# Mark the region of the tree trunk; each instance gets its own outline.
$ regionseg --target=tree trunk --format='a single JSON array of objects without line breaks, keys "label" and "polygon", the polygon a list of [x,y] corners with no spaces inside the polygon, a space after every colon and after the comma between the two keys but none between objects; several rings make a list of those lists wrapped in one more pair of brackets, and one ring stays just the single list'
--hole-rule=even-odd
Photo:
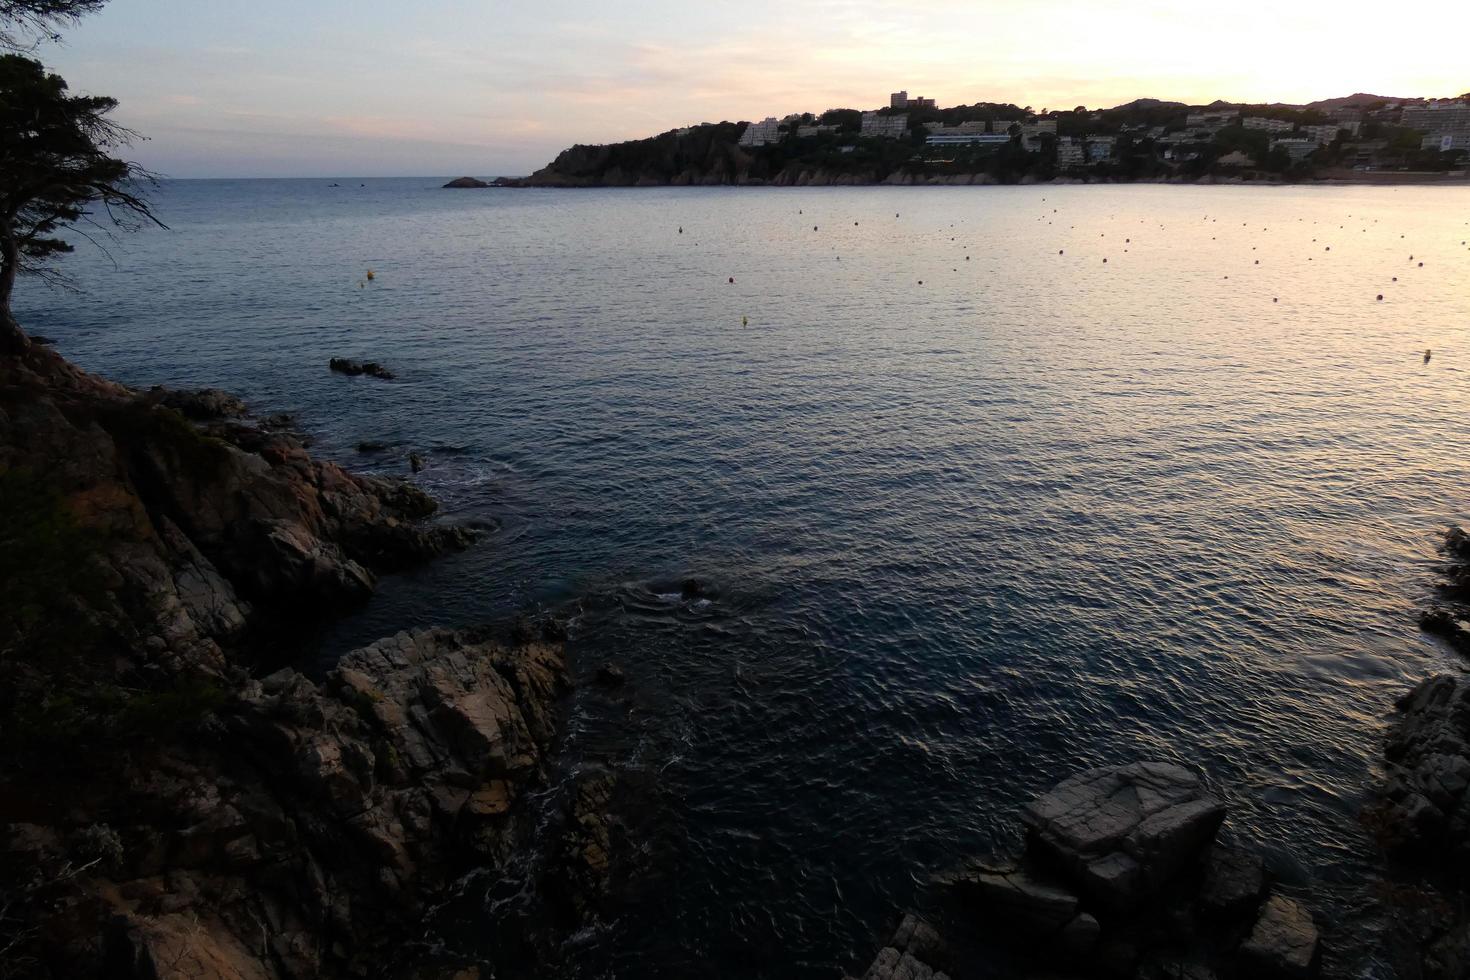
[{"label": "tree trunk", "polygon": [[29,341],[11,312],[11,299],[20,264],[19,245],[12,236],[0,237],[0,352],[14,354],[22,352],[29,347]]}]

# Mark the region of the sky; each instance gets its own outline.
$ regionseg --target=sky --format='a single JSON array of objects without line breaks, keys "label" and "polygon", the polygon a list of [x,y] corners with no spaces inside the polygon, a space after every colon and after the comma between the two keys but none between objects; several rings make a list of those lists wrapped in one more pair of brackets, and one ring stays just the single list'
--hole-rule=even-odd
[{"label": "sky", "polygon": [[572,143],[603,143],[648,136],[679,126],[842,107],[876,108],[895,90],[936,98],[941,106],[990,100],[1040,108],[1111,106],[1145,96],[1202,104],[1214,100],[1303,102],[1363,92],[1394,96],[1453,96],[1470,90],[1470,66],[1462,40],[1470,34],[1470,2],[1423,0],[1401,7],[1357,0],[1233,0],[1228,5],[1144,0],[1081,3],[1068,0],[738,0],[519,0],[112,0],[108,7],[37,54],[77,90],[119,98],[118,120],[148,137],[131,150],[138,162],[171,177],[477,175],[529,174]]}]

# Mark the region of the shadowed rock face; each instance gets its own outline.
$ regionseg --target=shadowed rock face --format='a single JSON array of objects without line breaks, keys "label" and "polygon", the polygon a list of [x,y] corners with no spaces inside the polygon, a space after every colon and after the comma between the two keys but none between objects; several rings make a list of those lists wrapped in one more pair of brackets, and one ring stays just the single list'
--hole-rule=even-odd
[{"label": "shadowed rock face", "polygon": [[[38,976],[254,980],[378,974],[405,961],[400,948],[434,896],[471,866],[495,874],[527,832],[517,800],[543,780],[566,674],[560,644],[502,644],[481,633],[432,630],[399,634],[353,652],[318,681],[287,668],[256,679],[245,668],[284,659],[259,625],[284,626],[367,597],[379,575],[467,543],[462,529],[424,523],[436,504],[412,485],[360,476],[311,457],[284,419],[253,421],[238,400],[219,392],[137,392],[81,372],[51,352],[33,346],[0,360],[0,478],[20,481],[63,536],[87,543],[76,561],[96,587],[80,588],[65,561],[52,560],[54,617],[87,623],[85,650],[18,644],[0,662],[5,722],[27,717],[24,702],[66,698],[88,705],[82,734],[55,745],[56,767],[34,766],[10,754],[0,774],[0,892],[27,896],[23,916],[0,923],[0,946],[15,936]],[[47,657],[77,653],[81,669],[57,670]],[[144,711],[174,713],[136,735]]]},{"label": "shadowed rock face", "polygon": [[1470,686],[1459,675],[1441,674],[1425,679],[1399,702],[1401,713],[1390,730],[1384,753],[1388,762],[1383,826],[1390,842],[1405,849],[1447,857],[1463,865],[1470,860],[1470,742]]},{"label": "shadowed rock face", "polygon": [[539,783],[555,726],[555,704],[566,683],[561,650],[541,645],[510,649],[465,632],[428,630],[399,634],[351,653],[320,685],[289,669],[246,683],[195,745],[170,752],[144,770],[126,773],[126,813],[166,815],[164,822],[114,823],[129,855],[107,879],[94,882],[100,912],[112,921],[101,950],[109,962],[134,966],[113,976],[143,978],[170,961],[183,934],[194,959],[237,964],[240,977],[313,977],[392,962],[391,940],[423,913],[425,901],[470,865],[492,873],[514,850],[514,804],[525,788]]},{"label": "shadowed rock face", "polygon": [[1089,770],[1065,781],[1024,808],[1021,817],[1038,845],[1080,876],[1085,888],[1103,904],[1123,911],[1137,904],[1176,874],[1212,840],[1225,816],[1225,805],[1203,793],[1197,776],[1185,769],[1168,763],[1143,762],[1124,767]]},{"label": "shadowed rock face", "polygon": [[319,614],[358,602],[371,594],[378,574],[402,569],[469,543],[473,535],[466,529],[423,523],[436,509],[435,501],[410,484],[357,475],[308,455],[302,440],[275,420],[260,423],[246,416],[243,402],[221,392],[137,392],[78,371],[50,351],[34,350],[29,356],[0,363],[0,470],[31,474],[57,495],[75,522],[107,543],[100,556],[109,585],[107,602],[87,611],[101,622],[117,649],[141,663],[220,674],[226,663],[225,651],[252,620]]}]

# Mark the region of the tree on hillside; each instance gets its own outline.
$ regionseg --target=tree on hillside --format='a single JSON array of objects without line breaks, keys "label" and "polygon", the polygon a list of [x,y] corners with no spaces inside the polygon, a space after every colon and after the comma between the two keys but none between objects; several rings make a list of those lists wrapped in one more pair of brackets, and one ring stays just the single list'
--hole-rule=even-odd
[{"label": "tree on hillside", "polygon": [[57,276],[49,261],[74,249],[71,244],[55,236],[59,228],[85,221],[102,228],[132,228],[148,222],[160,225],[140,191],[152,182],[152,176],[136,165],[110,155],[134,137],[107,117],[117,104],[111,97],[70,95],[65,81],[31,58],[8,53],[0,56],[0,322],[0,343],[8,347],[25,341],[11,313],[11,300],[17,275],[22,271]]},{"label": "tree on hillside", "polygon": [[58,27],[74,23],[84,15],[97,11],[104,5],[105,0],[0,0],[0,48],[12,51],[30,50],[44,39],[56,40]]}]

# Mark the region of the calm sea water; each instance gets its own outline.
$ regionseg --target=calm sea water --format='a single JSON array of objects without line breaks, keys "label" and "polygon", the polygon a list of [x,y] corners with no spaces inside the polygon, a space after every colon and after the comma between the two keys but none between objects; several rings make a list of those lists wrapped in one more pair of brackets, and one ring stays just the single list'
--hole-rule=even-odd
[{"label": "calm sea water", "polygon": [[[478,548],[387,583],[370,608],[326,637],[333,651],[410,624],[470,624],[542,607],[574,612],[578,671],[617,661],[630,677],[620,694],[584,685],[575,699],[567,767],[620,769],[627,858],[618,917],[578,936],[564,970],[582,976],[830,977],[870,956],[897,910],[924,898],[923,879],[965,855],[1012,843],[1017,804],[1083,766],[1148,756],[1201,766],[1231,804],[1230,832],[1265,848],[1282,876],[1331,922],[1362,970],[1389,975],[1375,951],[1377,856],[1358,822],[1391,701],[1419,676],[1455,662],[1414,627],[1431,588],[1438,530],[1466,515],[1470,467],[1470,188],[1095,187],[448,192],[425,180],[174,182],[157,199],[170,231],[141,234],[67,260],[80,294],[23,288],[21,319],[83,365],[130,383],[228,387],[263,411],[295,411],[321,451],[363,469],[406,474],[409,449],[429,460],[419,479],[456,516],[496,527]],[[494,917],[515,916],[526,895],[472,882],[429,929],[452,949],[494,956]],[[391,383],[328,374],[331,355],[378,359],[399,373]],[[692,575],[714,584],[711,602],[682,600],[677,583]],[[362,439],[391,443],[381,455],[357,455]]]}]

